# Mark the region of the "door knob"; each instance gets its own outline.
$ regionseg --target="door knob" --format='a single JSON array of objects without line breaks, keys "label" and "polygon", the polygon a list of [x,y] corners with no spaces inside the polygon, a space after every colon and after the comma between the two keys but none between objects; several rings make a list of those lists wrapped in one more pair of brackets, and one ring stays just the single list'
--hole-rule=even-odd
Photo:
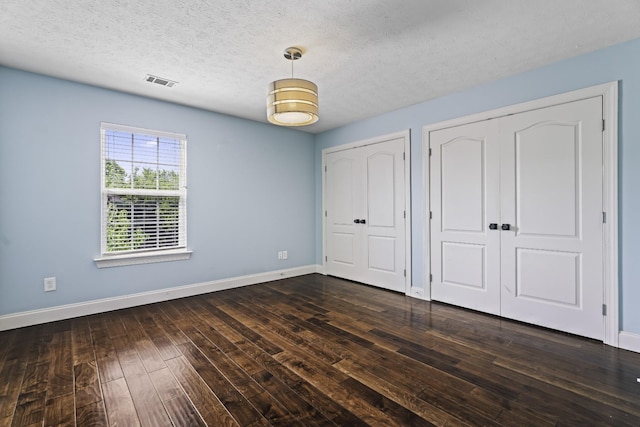
[{"label": "door knob", "polygon": [[489,229],[492,230],[497,230],[498,228],[498,224],[496,223],[490,223],[489,225]]},{"label": "door knob", "polygon": [[510,230],[510,224],[502,224],[501,229],[504,230]]},{"label": "door knob", "polygon": [[359,224],[361,221],[358,219],[354,219],[354,223]]},{"label": "door knob", "polygon": [[361,219],[360,222],[362,224],[366,224],[366,220],[365,219]]}]

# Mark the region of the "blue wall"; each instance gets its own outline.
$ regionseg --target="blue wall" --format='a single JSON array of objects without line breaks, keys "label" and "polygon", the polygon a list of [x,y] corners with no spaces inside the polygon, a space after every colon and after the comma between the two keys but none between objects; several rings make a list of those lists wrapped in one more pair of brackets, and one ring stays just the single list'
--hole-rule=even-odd
[{"label": "blue wall", "polygon": [[[97,299],[137,293],[237,276],[315,264],[315,230],[314,135],[57,79],[0,67],[0,315]],[[97,269],[93,260],[100,255],[100,155],[99,130],[101,121],[188,134],[188,247],[194,251],[190,260],[134,266]],[[43,293],[43,277],[57,276],[57,292]],[[288,250],[289,260],[277,261],[278,250]]]},{"label": "blue wall", "polygon": [[[0,315],[280,269],[322,263],[321,178],[321,149],[411,128],[413,285],[423,287],[424,266],[422,206],[423,198],[421,131],[425,125],[611,81],[620,80],[619,159],[621,326],[624,331],[640,334],[640,311],[633,306],[640,298],[640,222],[636,220],[640,207],[640,74],[640,43],[638,39],[376,117],[315,136],[301,132],[10,69],[0,67]],[[102,121],[188,134],[188,245],[194,252],[191,260],[97,270],[92,259],[99,255],[100,210],[99,179],[99,126]],[[42,279],[49,276],[58,277],[58,291],[44,294]],[[276,261],[276,252],[289,250],[289,261]]]},{"label": "blue wall", "polygon": [[[422,287],[424,283],[425,265],[423,246],[424,225],[423,220],[424,192],[422,158],[422,126],[429,124],[604,83],[619,80],[619,231],[621,329],[636,334],[640,333],[640,311],[636,307],[640,299],[640,223],[637,219],[640,211],[640,107],[640,39],[631,41],[547,66],[379,116],[323,133],[316,138],[316,204],[321,207],[322,184],[321,163],[323,149],[333,146],[357,141],[406,129],[411,129],[412,252],[412,274],[413,286]],[[316,260],[320,265],[322,254],[322,220],[319,208],[316,212]]]}]

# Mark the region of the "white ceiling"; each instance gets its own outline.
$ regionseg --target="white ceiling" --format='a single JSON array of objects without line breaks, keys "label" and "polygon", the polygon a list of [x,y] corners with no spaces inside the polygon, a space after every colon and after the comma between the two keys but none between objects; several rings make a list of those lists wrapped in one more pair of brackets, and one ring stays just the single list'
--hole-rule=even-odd
[{"label": "white ceiling", "polygon": [[[640,37],[640,0],[226,0],[0,0],[0,64],[20,69],[165,100],[258,121],[266,122],[266,86],[273,80],[290,77],[292,64],[281,55],[287,46],[299,46],[306,52],[294,66],[294,76],[314,81],[319,87],[320,121],[301,130],[316,133],[607,46]],[[170,89],[143,81],[148,73],[180,82]]]}]

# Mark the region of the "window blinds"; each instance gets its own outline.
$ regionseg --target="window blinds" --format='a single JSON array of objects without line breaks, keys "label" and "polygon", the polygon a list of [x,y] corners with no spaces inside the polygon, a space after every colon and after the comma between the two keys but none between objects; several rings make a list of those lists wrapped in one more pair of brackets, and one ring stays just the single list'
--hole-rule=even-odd
[{"label": "window blinds", "polygon": [[103,123],[101,129],[102,163],[102,254],[108,254],[186,248],[186,135],[181,135]]}]

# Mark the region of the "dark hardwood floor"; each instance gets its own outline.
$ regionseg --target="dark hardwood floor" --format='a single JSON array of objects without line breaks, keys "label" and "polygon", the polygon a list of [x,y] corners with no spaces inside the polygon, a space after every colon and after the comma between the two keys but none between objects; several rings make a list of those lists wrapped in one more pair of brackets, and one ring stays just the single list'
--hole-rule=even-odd
[{"label": "dark hardwood floor", "polygon": [[308,426],[321,425],[430,426],[543,426],[580,425],[640,426],[640,354],[609,347],[594,341],[558,333],[436,303],[430,303],[338,279],[315,274],[216,293],[25,328],[0,332],[0,426],[171,426]]}]

